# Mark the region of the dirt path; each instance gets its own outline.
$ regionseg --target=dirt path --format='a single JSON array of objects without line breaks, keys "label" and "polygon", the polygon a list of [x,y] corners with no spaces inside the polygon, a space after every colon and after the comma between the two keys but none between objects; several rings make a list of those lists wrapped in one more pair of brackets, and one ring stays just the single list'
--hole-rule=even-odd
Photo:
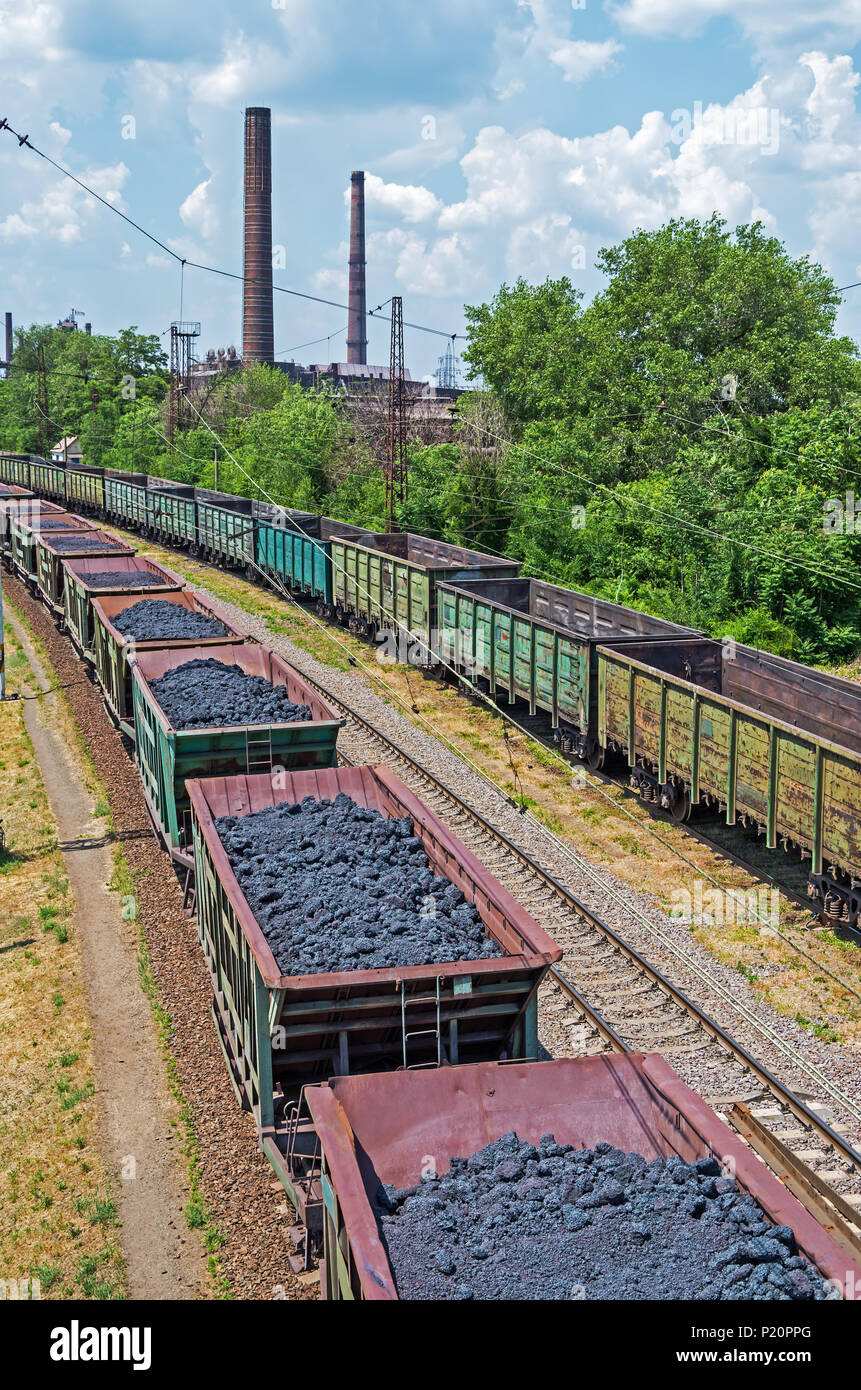
[{"label": "dirt path", "polygon": [[164,1078],[164,1064],[150,1008],[138,981],[136,924],[122,921],[117,898],[107,890],[113,871],[113,856],[92,809],[92,798],[82,780],[80,767],[56,717],[56,696],[26,630],[7,613],[45,698],[28,700],[24,715],[56,822],[75,904],[87,982],[104,1153],[120,1173],[119,1206],[122,1245],[130,1296],[134,1299],[178,1300],[208,1297],[210,1282],[201,1243],[185,1223],[186,1179],[173,1126],[176,1108]]}]

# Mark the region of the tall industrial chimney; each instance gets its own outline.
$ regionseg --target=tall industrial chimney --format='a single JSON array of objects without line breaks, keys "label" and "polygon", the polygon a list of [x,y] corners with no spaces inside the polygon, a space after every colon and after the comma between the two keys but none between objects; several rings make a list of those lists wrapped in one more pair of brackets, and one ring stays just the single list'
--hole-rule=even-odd
[{"label": "tall industrial chimney", "polygon": [[7,311],[5,314],[5,350],[6,372],[7,377],[9,376],[11,363],[13,354],[13,326],[12,313]]},{"label": "tall industrial chimney", "polygon": [[249,107],[245,112],[244,237],[243,342],[243,360],[246,365],[257,363],[273,364],[274,359],[274,337],[272,261],[271,166],[271,111],[264,107]]},{"label": "tall industrial chimney", "polygon": [[347,358],[348,363],[365,364],[367,360],[367,321],[366,317],[365,240],[364,171],[354,171],[351,175],[351,211],[349,264]]}]

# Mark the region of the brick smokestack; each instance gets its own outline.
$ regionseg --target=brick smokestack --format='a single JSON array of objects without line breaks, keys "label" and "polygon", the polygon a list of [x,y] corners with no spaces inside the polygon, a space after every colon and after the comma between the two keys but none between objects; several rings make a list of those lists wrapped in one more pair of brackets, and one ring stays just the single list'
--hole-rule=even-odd
[{"label": "brick smokestack", "polygon": [[6,371],[7,377],[9,374],[9,368],[12,360],[13,352],[13,324],[11,312],[5,312],[5,349]]},{"label": "brick smokestack", "polygon": [[365,364],[367,360],[367,337],[365,260],[365,219],[364,186],[365,175],[363,171],[354,171],[351,175],[351,208],[349,261],[347,363]]},{"label": "brick smokestack", "polygon": [[269,108],[249,107],[245,112],[244,235],[243,340],[243,360],[246,366],[256,363],[271,364],[274,360],[274,328],[272,274],[271,153],[271,113]]}]

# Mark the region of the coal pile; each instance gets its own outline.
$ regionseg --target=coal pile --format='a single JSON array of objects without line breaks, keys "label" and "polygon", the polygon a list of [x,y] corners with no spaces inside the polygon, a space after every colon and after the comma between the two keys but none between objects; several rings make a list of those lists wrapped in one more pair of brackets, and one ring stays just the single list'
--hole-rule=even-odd
[{"label": "coal pile", "polygon": [[222,622],[203,612],[190,610],[180,605],[157,599],[144,599],[124,610],[113,619],[113,625],[125,636],[140,641],[197,639],[229,636],[228,630]]},{"label": "coal pile", "polygon": [[791,1229],[771,1226],[756,1201],[726,1176],[712,1157],[687,1164],[676,1156],[650,1161],[602,1142],[580,1151],[545,1134],[537,1147],[510,1133],[467,1158],[452,1158],[450,1171],[439,1177],[431,1171],[409,1190],[380,1187],[375,1210],[400,1299],[591,1300],[738,1300],[815,1301],[836,1296],[815,1267],[797,1252]]},{"label": "coal pile", "polygon": [[240,668],[209,658],[190,660],[150,682],[150,687],[159,705],[175,729],[206,728],[245,725],[289,723],[310,720],[312,716],[309,705],[292,703],[284,686],[274,686],[261,677],[247,674]]},{"label": "coal pile", "polygon": [[297,804],[285,803],[246,816],[219,818],[215,824],[237,879],[284,975],[300,975],[501,957],[500,947],[486,933],[478,913],[453,883],[434,874],[410,818],[386,819],[377,810],[362,808],[343,792],[332,800],[307,797]]},{"label": "coal pile", "polygon": [[163,587],[167,581],[161,576],[157,575],[150,571],[103,571],[88,573],[81,576],[82,581],[91,588],[98,589],[124,588],[133,590],[141,588],[158,586]]},{"label": "coal pile", "polygon": [[58,552],[71,553],[82,551],[117,550],[118,542],[93,532],[71,532],[53,537],[50,542],[52,548]]},{"label": "coal pile", "polygon": [[49,530],[61,530],[80,529],[75,527],[73,522],[71,528],[68,516],[52,516],[48,515],[40,519],[37,526],[33,528],[40,531]]}]

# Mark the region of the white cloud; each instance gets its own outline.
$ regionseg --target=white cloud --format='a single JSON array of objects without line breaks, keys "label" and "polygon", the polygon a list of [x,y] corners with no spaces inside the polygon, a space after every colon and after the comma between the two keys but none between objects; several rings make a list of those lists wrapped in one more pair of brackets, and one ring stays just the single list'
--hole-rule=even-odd
[{"label": "white cloud", "polygon": [[760,42],[782,46],[801,34],[822,35],[827,29],[846,36],[854,43],[861,25],[861,0],[824,0],[816,6],[805,0],[749,0],[741,6],[737,0],[615,0],[610,0],[606,7],[615,20],[624,28],[647,37],[671,35],[676,38],[690,38],[699,33],[714,18],[734,19],[746,34]]},{"label": "white cloud", "polygon": [[71,138],[71,132],[63,127],[56,121],[50,123],[49,128],[56,138],[59,143],[63,145],[67,144]]},{"label": "white cloud", "polygon": [[566,41],[548,49],[549,60],[562,70],[565,81],[580,82],[606,69],[616,55],[623,51],[623,46],[613,39],[604,42]]},{"label": "white cloud", "polygon": [[[103,212],[98,203],[69,180],[51,178],[45,183],[40,198],[26,198],[17,212],[9,214],[0,224],[0,238],[11,241],[42,238],[66,244],[79,241],[93,214]],[[112,205],[120,206],[122,199],[121,189],[130,171],[123,162],[114,166],[85,170],[80,179]]]},{"label": "white cloud", "polygon": [[[442,206],[439,200],[429,189],[419,185],[404,185],[396,183],[386,183],[378,176],[367,172],[365,182],[366,205],[370,208],[378,207],[402,217],[406,221],[413,223],[425,221],[437,214]],[[349,201],[349,188],[345,195],[345,200]]]},{"label": "white cloud", "polygon": [[195,234],[205,239],[212,237],[218,231],[219,219],[216,205],[212,197],[212,179],[209,178],[197,185],[182,203],[179,210],[182,221]]}]

